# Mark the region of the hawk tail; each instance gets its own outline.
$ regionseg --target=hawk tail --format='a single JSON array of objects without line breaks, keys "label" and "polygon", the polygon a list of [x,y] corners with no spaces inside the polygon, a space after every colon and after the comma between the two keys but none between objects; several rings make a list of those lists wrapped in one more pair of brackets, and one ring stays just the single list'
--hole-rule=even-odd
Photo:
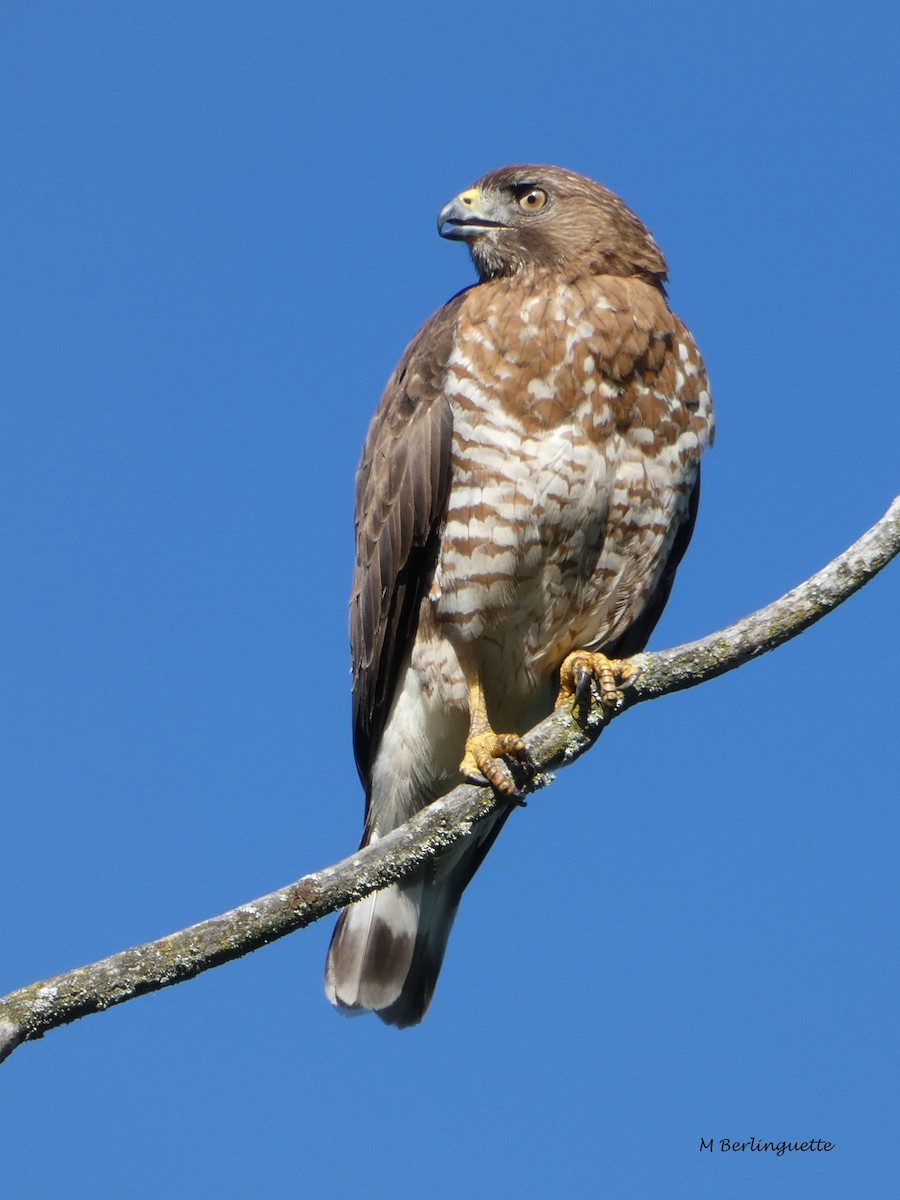
[{"label": "hawk tail", "polygon": [[461,891],[426,881],[421,873],[352,904],[341,914],[333,935],[326,964],[325,988],[329,1001],[350,1016],[372,1010],[386,1023],[403,1028],[420,1022],[425,1015],[433,993],[461,895]]},{"label": "hawk tail", "polygon": [[346,908],[339,918],[328,953],[325,977],[325,993],[334,1005],[349,1015],[373,1010],[385,1023],[404,1028],[422,1021],[432,997],[462,895],[506,821],[511,809],[497,811],[475,824],[472,832],[419,872]]}]

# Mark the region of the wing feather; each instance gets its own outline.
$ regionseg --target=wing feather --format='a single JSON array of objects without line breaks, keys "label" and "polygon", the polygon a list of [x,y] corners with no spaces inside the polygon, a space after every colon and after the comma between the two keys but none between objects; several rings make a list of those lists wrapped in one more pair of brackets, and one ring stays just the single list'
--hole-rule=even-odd
[{"label": "wing feather", "polygon": [[369,430],[356,479],[356,564],[350,609],[350,632],[352,663],[354,748],[360,777],[366,787],[400,672],[415,637],[421,602],[433,577],[450,486],[452,414],[444,392],[444,379],[453,344],[462,293],[437,312],[415,336],[390,379]]}]

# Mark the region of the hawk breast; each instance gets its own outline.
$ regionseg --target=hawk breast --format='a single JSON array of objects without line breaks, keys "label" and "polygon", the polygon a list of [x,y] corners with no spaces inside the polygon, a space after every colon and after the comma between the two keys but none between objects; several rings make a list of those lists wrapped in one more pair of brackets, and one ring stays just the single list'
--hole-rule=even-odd
[{"label": "hawk breast", "polygon": [[453,415],[451,481],[446,520],[429,600],[434,616],[456,645],[484,641],[485,677],[499,676],[501,688],[520,687],[523,677],[535,686],[572,648],[603,645],[616,639],[636,620],[658,584],[678,528],[686,518],[700,453],[709,433],[709,395],[698,383],[703,368],[692,341],[657,289],[636,279],[589,279],[526,292],[512,280],[497,280],[469,292],[462,306],[443,384]]}]

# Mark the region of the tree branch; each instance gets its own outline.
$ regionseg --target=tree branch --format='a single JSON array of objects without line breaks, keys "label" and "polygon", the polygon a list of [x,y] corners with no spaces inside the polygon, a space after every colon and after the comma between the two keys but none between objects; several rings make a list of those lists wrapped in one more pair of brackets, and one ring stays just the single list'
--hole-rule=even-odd
[{"label": "tree branch", "polygon": [[[417,814],[407,824],[350,857],[253,902],[163,938],[29,986],[0,999],[0,1062],[23,1041],[38,1039],[54,1027],[179,982],[266,945],[408,874],[470,831],[475,822],[508,801],[497,797],[489,788],[463,785]],[[900,550],[900,496],[882,519],[850,548],[812,578],[773,603],[720,632],[672,650],[635,656],[630,662],[639,671],[616,711],[603,707],[595,698],[588,713],[559,709],[526,736],[525,741],[539,771],[523,790],[533,791],[550,781],[547,772],[580,757],[596,740],[603,728],[616,716],[639,703],[707,681],[783,644],[822,618],[875,576]]]}]

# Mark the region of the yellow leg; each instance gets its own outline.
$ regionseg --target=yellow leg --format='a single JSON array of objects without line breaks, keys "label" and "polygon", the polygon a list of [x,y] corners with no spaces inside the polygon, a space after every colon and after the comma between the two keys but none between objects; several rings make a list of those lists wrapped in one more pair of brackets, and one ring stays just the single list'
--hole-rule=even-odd
[{"label": "yellow leg", "polygon": [[489,722],[483,689],[477,675],[469,690],[470,728],[460,769],[464,777],[474,782],[488,781],[498,793],[510,796],[516,795],[516,785],[507,767],[502,761],[504,757],[512,757],[527,763],[528,757],[524,741],[516,734],[495,734]]},{"label": "yellow leg", "polygon": [[621,688],[628,685],[636,676],[636,671],[625,661],[609,659],[601,653],[579,650],[568,655],[560,669],[560,688],[555,707],[560,708],[574,701],[579,689],[588,677],[594,679],[598,686],[602,704],[616,709],[623,699]]}]

